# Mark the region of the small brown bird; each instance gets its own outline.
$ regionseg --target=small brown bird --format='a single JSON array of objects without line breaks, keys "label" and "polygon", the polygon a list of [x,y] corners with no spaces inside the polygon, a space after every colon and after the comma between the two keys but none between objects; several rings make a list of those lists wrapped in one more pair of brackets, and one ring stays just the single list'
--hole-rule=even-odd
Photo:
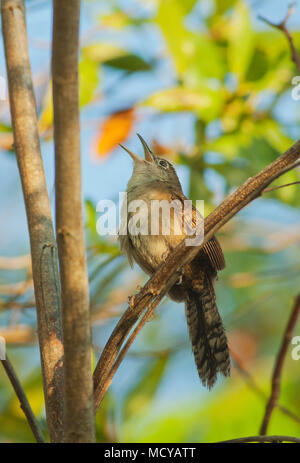
[{"label": "small brown bird", "polygon": [[[126,253],[131,266],[134,260],[147,274],[152,275],[167,256],[187,235],[182,226],[179,233],[177,226],[185,224],[191,227],[195,225],[199,212],[193,206],[188,213],[184,207],[179,208],[178,204],[184,205],[187,199],[184,195],[175,170],[170,162],[154,155],[142,137],[138,135],[144,147],[145,160],[139,157],[125,147],[121,145],[129,154],[134,162],[133,173],[128,183],[126,211],[123,203],[123,222],[121,226],[122,232],[119,236],[122,251]],[[190,264],[186,265],[181,277],[169,292],[170,298],[178,302],[184,301],[188,328],[197,369],[202,383],[210,389],[215,383],[218,371],[227,377],[230,373],[230,359],[227,341],[221,318],[217,308],[214,287],[214,282],[218,270],[222,270],[226,266],[222,250],[217,240],[214,236],[204,246]],[[169,234],[164,232],[164,217],[155,215],[150,204],[154,201],[166,201],[170,204],[175,204],[174,208],[170,209]],[[127,206],[136,200],[147,205],[146,210],[140,207],[138,217],[139,232],[135,233],[129,223],[133,221],[136,210]],[[157,222],[157,232],[153,234],[150,224]]]}]

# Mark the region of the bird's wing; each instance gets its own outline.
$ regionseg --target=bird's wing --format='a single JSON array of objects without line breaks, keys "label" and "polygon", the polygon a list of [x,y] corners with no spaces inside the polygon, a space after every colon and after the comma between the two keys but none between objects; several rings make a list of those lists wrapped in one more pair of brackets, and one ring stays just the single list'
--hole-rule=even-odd
[{"label": "bird's wing", "polygon": [[[226,265],[224,255],[218,240],[214,235],[209,241],[205,244],[200,252],[209,259],[211,266],[216,270],[220,270],[224,269]],[[194,228],[197,222],[204,221],[199,211],[193,206],[190,210],[185,209],[184,220],[186,224],[190,227],[191,221]],[[176,195],[176,199],[180,199],[182,203],[187,199],[183,194],[178,192],[177,194],[172,193],[172,199]]]},{"label": "bird's wing", "polygon": [[226,265],[224,255],[220,245],[219,242],[215,236],[213,236],[204,246],[202,250],[203,253],[207,255],[211,264],[216,270],[220,270],[224,269]]}]

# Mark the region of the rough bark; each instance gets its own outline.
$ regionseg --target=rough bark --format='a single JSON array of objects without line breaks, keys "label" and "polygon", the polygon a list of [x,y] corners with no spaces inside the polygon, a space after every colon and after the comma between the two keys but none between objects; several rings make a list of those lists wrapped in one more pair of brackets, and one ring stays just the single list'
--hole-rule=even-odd
[{"label": "rough bark", "polygon": [[56,189],[56,227],[61,280],[64,346],[65,350],[65,413],[64,420],[65,442],[94,442],[93,394],[91,362],[91,342],[88,283],[84,239],[84,231],[82,213],[79,111],[78,90],[78,63],[80,0],[64,1],[55,0],[54,6],[52,63],[53,85],[54,123]]},{"label": "rough bark", "polygon": [[23,189],[30,239],[34,288],[37,308],[38,330],[47,420],[50,437],[53,442],[62,440],[63,394],[63,349],[61,329],[59,283],[57,269],[57,254],[49,200],[41,155],[37,121],[36,107],[28,52],[24,0],[2,0],[1,8],[9,93],[11,115],[16,155]]}]

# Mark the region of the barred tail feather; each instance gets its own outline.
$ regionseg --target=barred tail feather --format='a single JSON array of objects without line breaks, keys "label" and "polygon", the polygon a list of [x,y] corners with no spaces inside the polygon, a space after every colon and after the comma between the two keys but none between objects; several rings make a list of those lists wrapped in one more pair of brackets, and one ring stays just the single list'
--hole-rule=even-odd
[{"label": "barred tail feather", "polygon": [[205,278],[205,283],[203,289],[200,293],[192,290],[189,290],[186,301],[186,312],[187,322],[195,360],[199,376],[204,386],[207,386],[210,390],[215,383],[217,378],[218,371],[227,377],[230,373],[230,358],[227,340],[221,318],[216,305],[213,286],[209,278]]}]

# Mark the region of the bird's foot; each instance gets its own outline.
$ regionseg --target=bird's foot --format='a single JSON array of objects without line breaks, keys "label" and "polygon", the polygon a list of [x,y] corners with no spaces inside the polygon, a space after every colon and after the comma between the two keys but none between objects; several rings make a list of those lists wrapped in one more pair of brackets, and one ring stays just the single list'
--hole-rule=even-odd
[{"label": "bird's foot", "polygon": [[[135,304],[136,300],[135,302],[136,295],[130,295],[132,296],[128,296],[128,301],[130,308],[133,308]],[[139,292],[143,289],[141,285],[137,285],[137,291]]]},{"label": "bird's foot", "polygon": [[134,307],[135,303],[135,295],[130,295],[132,296],[128,296],[128,302],[131,309]]},{"label": "bird's foot", "polygon": [[162,261],[164,261],[165,262],[169,254],[169,251],[166,251],[162,253],[161,257]]},{"label": "bird's foot", "polygon": [[180,275],[179,279],[176,281],[176,285],[181,285],[183,280],[183,275]]}]

